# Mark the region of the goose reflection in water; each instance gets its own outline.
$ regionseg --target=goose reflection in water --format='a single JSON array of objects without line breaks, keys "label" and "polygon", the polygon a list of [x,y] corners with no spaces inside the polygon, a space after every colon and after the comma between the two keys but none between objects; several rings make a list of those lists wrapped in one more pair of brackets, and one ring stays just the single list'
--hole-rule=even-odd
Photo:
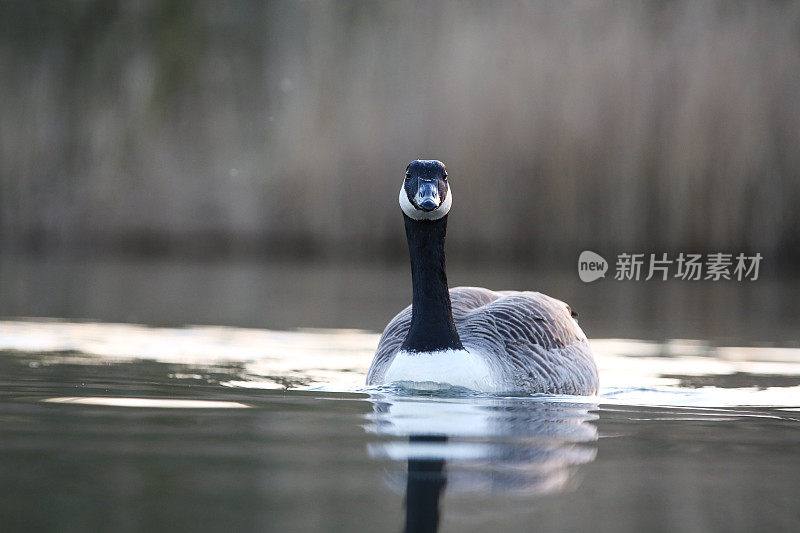
[{"label": "goose reflection in water", "polygon": [[388,483],[399,492],[405,490],[406,514],[406,531],[437,531],[440,515],[440,499],[446,489],[452,492],[509,492],[523,497],[558,492],[571,488],[578,465],[592,462],[596,456],[597,429],[590,421],[595,420],[597,405],[550,397],[504,398],[478,396],[446,397],[374,393],[371,398],[374,410],[366,429],[373,434],[392,437],[389,441],[370,444],[368,450],[372,457],[403,462],[408,468],[389,471]]}]

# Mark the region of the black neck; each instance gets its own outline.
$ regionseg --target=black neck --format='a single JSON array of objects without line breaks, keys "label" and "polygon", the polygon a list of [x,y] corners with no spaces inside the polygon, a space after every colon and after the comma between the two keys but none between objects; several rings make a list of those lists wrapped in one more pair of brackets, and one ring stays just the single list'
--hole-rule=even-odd
[{"label": "black neck", "polygon": [[412,319],[409,331],[402,346],[403,350],[414,352],[426,352],[450,349],[463,349],[452,316],[451,304],[445,269],[444,245],[448,215],[436,220],[413,220],[404,214],[405,225],[411,260],[413,291],[412,308]]}]

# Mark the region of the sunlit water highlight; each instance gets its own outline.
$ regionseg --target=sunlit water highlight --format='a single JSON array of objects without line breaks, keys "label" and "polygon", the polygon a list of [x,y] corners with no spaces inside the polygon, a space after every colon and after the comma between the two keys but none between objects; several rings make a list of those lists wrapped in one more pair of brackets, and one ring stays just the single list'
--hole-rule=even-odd
[{"label": "sunlit water highlight", "polygon": [[[221,386],[285,390],[323,390],[333,392],[370,392],[377,389],[364,387],[364,377],[379,337],[375,334],[358,330],[319,330],[277,331],[222,327],[153,328],[127,324],[79,323],[37,321],[0,321],[0,350],[38,354],[32,365],[132,363],[139,359],[213,370],[230,375],[230,379],[219,382]],[[592,345],[601,375],[601,389],[598,397],[590,397],[585,401],[636,405],[716,407],[735,406],[796,406],[800,397],[800,349],[789,348],[717,347],[690,340],[674,340],[667,343],[621,339],[594,339]],[[202,376],[190,374],[172,374],[174,378]],[[570,401],[583,401],[576,397],[569,397]],[[739,384],[730,385],[739,376]],[[748,375],[753,385],[747,387]]]},{"label": "sunlit water highlight", "polygon": [[242,529],[397,530],[404,524],[438,524],[441,530],[484,530],[492,524],[511,530],[525,530],[532,520],[546,530],[636,530],[671,523],[678,529],[748,529],[766,525],[785,530],[799,518],[792,499],[800,483],[800,349],[720,347],[689,339],[660,343],[621,339],[592,340],[601,376],[601,393],[594,397],[489,395],[454,389],[421,394],[390,387],[364,387],[363,380],[379,336],[359,330],[274,331],[220,327],[152,328],[134,325],[22,320],[0,322],[0,477],[16,490],[0,506],[18,527],[31,523],[44,529],[69,521],[74,530],[93,530],[134,516],[133,531],[170,521],[179,529],[212,530],[229,526]]}]

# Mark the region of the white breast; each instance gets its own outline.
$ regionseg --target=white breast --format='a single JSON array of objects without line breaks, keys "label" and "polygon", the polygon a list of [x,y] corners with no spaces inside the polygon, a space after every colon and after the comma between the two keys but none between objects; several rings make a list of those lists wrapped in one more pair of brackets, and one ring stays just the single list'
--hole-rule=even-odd
[{"label": "white breast", "polygon": [[498,392],[504,390],[496,375],[483,357],[464,350],[445,350],[434,352],[398,352],[384,376],[383,383],[387,384],[394,383],[409,388],[420,390],[435,390],[451,386],[462,387],[481,392]]}]

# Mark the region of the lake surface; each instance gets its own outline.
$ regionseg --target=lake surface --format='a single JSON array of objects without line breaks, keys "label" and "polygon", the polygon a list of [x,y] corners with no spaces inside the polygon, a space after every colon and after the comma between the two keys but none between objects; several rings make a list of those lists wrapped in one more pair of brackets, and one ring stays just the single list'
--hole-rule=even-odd
[{"label": "lake surface", "polygon": [[[392,317],[411,302],[411,276],[406,255],[396,262],[376,264],[238,260],[165,259],[65,256],[17,256],[0,254],[0,317],[51,317],[170,326],[193,324],[220,325],[271,329],[320,328],[354,328],[380,332]],[[555,270],[538,270],[526,265],[468,264],[448,257],[448,279],[451,286],[479,286],[497,290],[535,290],[563,300],[579,313],[581,324],[589,338],[626,338],[664,341],[672,339],[698,339],[722,345],[775,345],[800,347],[797,325],[800,321],[800,277],[787,278],[770,271],[770,262],[765,260],[759,280],[754,282],[618,281],[606,279],[584,284],[577,276],[577,259]]]},{"label": "lake surface", "polygon": [[364,377],[383,325],[409,301],[410,285],[406,264],[378,266],[7,257],[0,259],[0,513],[4,531],[403,531],[795,531],[800,525],[800,356],[796,328],[800,314],[795,281],[766,277],[755,284],[579,282],[576,275],[453,264],[450,283],[541,290],[571,303],[592,341],[600,369],[601,391],[596,397],[496,396],[454,392],[412,396],[400,390],[363,387]]},{"label": "lake surface", "polygon": [[691,341],[656,342],[594,339],[603,387],[597,397],[506,397],[461,393],[420,396],[383,388],[364,388],[363,381],[378,335],[358,330],[278,331],[224,327],[153,328],[145,326],[37,320],[0,321],[0,478],[4,487],[0,508],[5,530],[113,531],[401,531],[407,525],[415,530],[466,531],[731,531],[796,530],[800,517],[797,502],[800,480],[800,361],[794,348],[718,347]]}]

